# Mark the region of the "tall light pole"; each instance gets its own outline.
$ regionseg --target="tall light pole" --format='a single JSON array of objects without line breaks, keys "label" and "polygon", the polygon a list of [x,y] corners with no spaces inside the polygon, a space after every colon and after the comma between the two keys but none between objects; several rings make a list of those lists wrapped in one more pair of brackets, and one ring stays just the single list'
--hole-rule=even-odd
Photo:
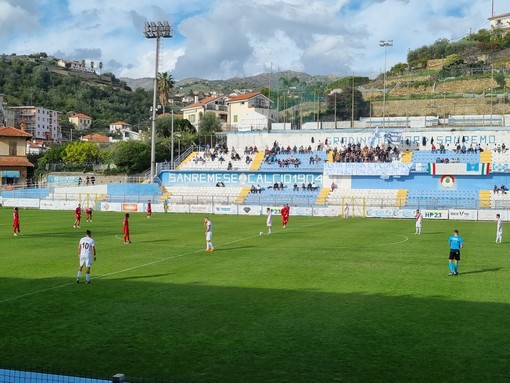
[{"label": "tall light pole", "polygon": [[151,124],[151,158],[150,179],[154,183],[156,163],[155,159],[156,143],[156,121],[157,99],[157,81],[159,62],[159,58],[160,38],[168,38],[172,37],[172,30],[168,21],[160,21],[156,22],[145,22],[144,33],[145,37],[151,39],[156,38],[156,44],[155,71],[154,79],[153,102]]},{"label": "tall light pole", "polygon": [[174,112],[172,108],[171,115],[171,169],[173,170],[175,169],[174,162]]},{"label": "tall light pole", "polygon": [[389,47],[393,46],[393,40],[380,40],[379,45],[384,48],[384,64],[383,85],[383,119],[382,126],[384,129],[385,125],[385,121],[386,95],[386,71],[387,71],[386,67],[387,63],[387,47]]}]

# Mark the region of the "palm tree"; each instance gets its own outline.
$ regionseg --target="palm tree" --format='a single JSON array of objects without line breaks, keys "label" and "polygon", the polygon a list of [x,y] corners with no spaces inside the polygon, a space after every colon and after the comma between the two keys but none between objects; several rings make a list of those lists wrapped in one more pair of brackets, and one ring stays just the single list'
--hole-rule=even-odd
[{"label": "palm tree", "polygon": [[92,72],[96,72],[94,71],[95,65],[94,61],[91,61],[90,63],[90,67]]},{"label": "palm tree", "polygon": [[101,62],[99,62],[99,73],[101,76],[101,72],[103,67],[103,63]]},{"label": "palm tree", "polygon": [[159,98],[160,103],[163,108],[163,116],[165,113],[165,107],[168,103],[171,91],[174,87],[175,83],[171,75],[167,72],[158,73],[157,80],[157,87]]}]

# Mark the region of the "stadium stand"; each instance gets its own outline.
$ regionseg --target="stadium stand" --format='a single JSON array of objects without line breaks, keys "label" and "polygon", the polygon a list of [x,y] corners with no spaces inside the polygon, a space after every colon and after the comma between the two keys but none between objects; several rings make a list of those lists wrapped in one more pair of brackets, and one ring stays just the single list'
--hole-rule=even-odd
[{"label": "stadium stand", "polygon": [[244,204],[249,205],[272,205],[279,206],[287,203],[293,206],[313,206],[316,202],[320,191],[319,187],[315,190],[302,190],[300,187],[299,191],[293,191],[292,188],[284,188],[284,190],[275,190],[271,188],[266,188],[260,193],[250,193],[244,201]]},{"label": "stadium stand", "polygon": [[363,200],[365,205],[365,206],[382,207],[393,207],[397,206],[398,200],[397,201],[398,190],[388,189],[336,189],[330,193],[327,199],[328,205],[341,205],[349,200]]},{"label": "stadium stand", "polygon": [[210,203],[233,204],[237,202],[244,188],[240,187],[204,187],[182,186],[174,186],[165,188],[168,194],[168,201],[171,203],[183,204],[183,203],[206,204]]},{"label": "stadium stand", "polygon": [[316,171],[323,172],[324,163],[327,161],[328,156],[325,152],[319,151],[314,151],[306,154],[302,153],[298,153],[267,155],[266,156],[259,169],[261,171],[290,171],[294,172],[297,171],[301,172],[308,171]]},{"label": "stadium stand", "polygon": [[477,208],[478,204],[479,193],[474,190],[465,191],[453,190],[409,190],[407,197],[406,207],[410,208],[431,209],[452,208],[475,209]]},{"label": "stadium stand", "polygon": [[480,163],[480,153],[471,152],[467,153],[459,153],[455,151],[449,150],[445,150],[443,154],[438,150],[434,151],[414,151],[412,155],[412,162],[417,163],[435,163],[447,160],[450,162],[471,163]]}]

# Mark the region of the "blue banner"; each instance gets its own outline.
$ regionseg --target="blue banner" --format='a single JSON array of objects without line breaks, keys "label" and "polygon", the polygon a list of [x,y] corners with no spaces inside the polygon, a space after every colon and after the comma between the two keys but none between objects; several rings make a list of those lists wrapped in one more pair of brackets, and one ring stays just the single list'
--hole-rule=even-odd
[{"label": "blue banner", "polygon": [[322,173],[296,173],[292,172],[272,173],[248,172],[228,172],[192,171],[164,171],[160,173],[160,178],[164,186],[183,186],[214,187],[218,183],[222,183],[227,187],[250,187],[251,185],[265,187],[272,186],[276,183],[282,182],[286,187],[291,187],[296,183],[300,188],[304,182],[306,184],[315,182],[317,187],[322,187]]},{"label": "blue banner", "polygon": [[324,163],[324,175],[334,175],[371,176],[404,176],[409,175],[412,163],[391,162],[389,163],[373,162],[375,163]]}]

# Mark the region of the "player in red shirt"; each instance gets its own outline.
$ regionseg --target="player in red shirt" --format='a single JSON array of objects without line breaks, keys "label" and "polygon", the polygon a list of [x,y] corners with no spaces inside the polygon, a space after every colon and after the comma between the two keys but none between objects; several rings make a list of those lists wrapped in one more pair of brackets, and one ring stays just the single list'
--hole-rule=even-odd
[{"label": "player in red shirt", "polygon": [[19,216],[18,207],[15,207],[13,211],[13,228],[14,236],[17,236],[19,233],[21,236],[20,225]]},{"label": "player in red shirt", "polygon": [[283,228],[285,228],[288,223],[289,219],[290,212],[290,208],[288,204],[286,204],[281,208],[282,224]]},{"label": "player in red shirt", "polygon": [[126,213],[124,218],[123,221],[123,231],[124,235],[123,240],[124,240],[124,244],[128,244],[131,243],[129,231],[129,213]]},{"label": "player in red shirt", "polygon": [[81,204],[78,204],[77,208],[75,210],[75,220],[73,226],[73,228],[80,228],[81,214]]},{"label": "player in red shirt", "polygon": [[146,214],[147,214],[147,218],[150,218],[152,213],[151,200],[148,200]]},{"label": "player in red shirt", "polygon": [[86,221],[88,222],[92,222],[92,215],[93,211],[91,207],[87,207],[85,211],[86,213]]}]

